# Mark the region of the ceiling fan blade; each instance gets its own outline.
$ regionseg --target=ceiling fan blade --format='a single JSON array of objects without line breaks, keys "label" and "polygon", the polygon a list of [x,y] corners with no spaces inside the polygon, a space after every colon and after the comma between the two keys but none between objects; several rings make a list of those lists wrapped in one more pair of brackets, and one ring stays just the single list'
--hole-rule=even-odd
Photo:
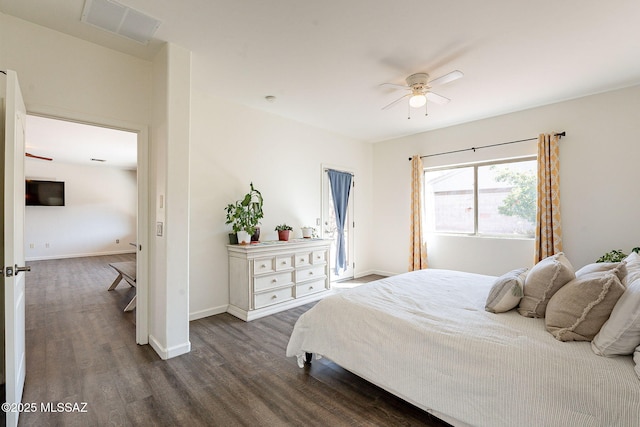
[{"label": "ceiling fan blade", "polygon": [[437,104],[442,105],[446,104],[450,102],[450,99],[440,95],[433,92],[427,92],[425,95],[428,100]]},{"label": "ceiling fan blade", "polygon": [[27,157],[31,158],[44,160],[48,161],[52,161],[53,160],[52,158],[40,156],[34,155],[30,153],[25,152],[25,157]]},{"label": "ceiling fan blade", "polygon": [[405,98],[411,96],[411,93],[408,93],[392,102],[389,104],[381,108],[384,110],[388,109],[392,107],[398,103]]},{"label": "ceiling fan blade", "polygon": [[458,79],[464,76],[464,75],[461,71],[457,70],[451,72],[428,82],[429,86],[433,87],[439,85],[445,84]]},{"label": "ceiling fan blade", "polygon": [[411,88],[411,87],[404,85],[395,84],[391,83],[383,83],[378,86],[390,86],[394,88],[395,89],[401,89],[410,90]]}]

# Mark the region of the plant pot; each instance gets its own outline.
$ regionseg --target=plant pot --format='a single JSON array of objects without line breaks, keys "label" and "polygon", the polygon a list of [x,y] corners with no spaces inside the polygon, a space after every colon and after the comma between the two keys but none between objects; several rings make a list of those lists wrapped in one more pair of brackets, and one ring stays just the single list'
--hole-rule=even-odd
[{"label": "plant pot", "polygon": [[303,238],[310,238],[312,237],[313,229],[312,227],[302,227],[302,234]]},{"label": "plant pot", "polygon": [[278,230],[278,237],[280,241],[287,241],[289,240],[290,230]]},{"label": "plant pot", "polygon": [[229,244],[238,244],[238,242],[237,233],[229,233]]},{"label": "plant pot", "polygon": [[239,244],[250,244],[251,240],[251,235],[245,231],[244,230],[242,231],[237,232],[237,239]]}]

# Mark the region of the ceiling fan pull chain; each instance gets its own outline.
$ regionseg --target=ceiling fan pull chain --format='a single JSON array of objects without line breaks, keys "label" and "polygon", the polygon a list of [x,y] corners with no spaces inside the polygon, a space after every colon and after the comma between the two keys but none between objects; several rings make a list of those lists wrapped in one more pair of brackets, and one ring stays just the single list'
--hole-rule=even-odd
[{"label": "ceiling fan pull chain", "polygon": [[410,104],[407,104],[408,108],[408,120],[410,120],[411,116],[410,118],[411,109]]}]

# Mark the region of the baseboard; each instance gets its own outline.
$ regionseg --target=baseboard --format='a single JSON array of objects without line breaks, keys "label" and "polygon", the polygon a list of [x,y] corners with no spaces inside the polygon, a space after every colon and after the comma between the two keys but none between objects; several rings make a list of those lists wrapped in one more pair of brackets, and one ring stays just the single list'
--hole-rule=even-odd
[{"label": "baseboard", "polygon": [[131,254],[136,254],[135,248],[134,250],[126,249],[128,250],[116,251],[103,252],[95,253],[73,254],[63,254],[47,256],[25,257],[25,261],[35,261],[46,260],[59,259],[76,258],[98,256],[112,255]]},{"label": "baseboard", "polygon": [[375,274],[375,275],[388,277],[391,276],[395,276],[401,273],[394,273],[389,271],[375,270],[370,270],[362,273],[358,273],[355,277],[357,279],[361,277],[367,276],[371,274]]},{"label": "baseboard", "polygon": [[192,321],[211,316],[227,312],[228,308],[228,305],[222,305],[224,306],[215,307],[190,313],[189,316],[189,321]]},{"label": "baseboard", "polygon": [[389,276],[397,275],[399,273],[383,272],[385,271],[375,270],[368,270],[370,271],[360,272],[354,276],[355,279],[370,275],[379,275],[388,277]]},{"label": "baseboard", "polygon": [[161,359],[165,360],[185,354],[190,352],[190,342],[188,341],[182,344],[168,348],[163,347],[159,342],[153,335],[149,335],[149,343],[151,346],[161,358]]}]

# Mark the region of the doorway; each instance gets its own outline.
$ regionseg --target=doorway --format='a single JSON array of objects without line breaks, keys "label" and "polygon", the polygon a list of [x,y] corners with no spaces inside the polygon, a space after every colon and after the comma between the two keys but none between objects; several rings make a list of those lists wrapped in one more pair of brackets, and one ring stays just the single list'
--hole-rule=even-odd
[{"label": "doorway", "polygon": [[[330,278],[331,282],[337,282],[354,278],[355,263],[354,256],[355,250],[354,246],[355,224],[354,206],[355,192],[355,175],[353,171],[343,167],[324,165],[322,167],[322,211],[321,228],[320,237],[332,240],[330,252]],[[338,231],[336,215],[328,172],[331,169],[350,174],[352,178],[344,224],[344,235],[345,255],[346,261],[344,269],[340,269],[336,271],[336,244],[338,236]]]},{"label": "doorway", "polygon": [[[139,344],[148,344],[147,295],[146,267],[147,263],[146,244],[147,180],[147,132],[145,127],[133,127],[90,121],[31,114],[27,118],[26,147],[27,178],[45,181],[65,181],[65,206],[55,208],[40,206],[27,207],[26,218],[27,227],[25,245],[27,260],[42,260],[106,255],[133,254],[137,274],[135,296],[137,303],[136,310],[129,314],[136,326],[135,341]],[[47,221],[54,209],[58,209],[56,221]],[[118,273],[113,270],[113,278]]]}]

